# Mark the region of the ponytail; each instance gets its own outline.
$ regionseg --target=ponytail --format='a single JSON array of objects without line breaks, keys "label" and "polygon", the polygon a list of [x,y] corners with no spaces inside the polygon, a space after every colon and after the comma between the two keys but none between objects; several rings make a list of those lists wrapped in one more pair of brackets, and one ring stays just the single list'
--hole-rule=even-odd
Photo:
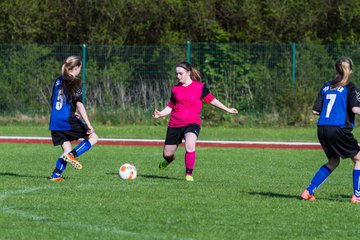
[{"label": "ponytail", "polygon": [[77,66],[81,66],[82,62],[82,60],[80,56],[71,56],[66,59],[61,68],[61,73],[63,80],[63,86],[64,94],[70,98],[72,98],[75,94],[78,88],[80,88],[81,84],[81,80],[77,77],[69,73],[70,70]]},{"label": "ponytail", "polygon": [[351,59],[347,57],[338,58],[335,64],[336,76],[332,81],[331,84],[333,88],[337,88],[338,87],[347,85],[349,83],[351,74],[352,74],[353,63]]}]

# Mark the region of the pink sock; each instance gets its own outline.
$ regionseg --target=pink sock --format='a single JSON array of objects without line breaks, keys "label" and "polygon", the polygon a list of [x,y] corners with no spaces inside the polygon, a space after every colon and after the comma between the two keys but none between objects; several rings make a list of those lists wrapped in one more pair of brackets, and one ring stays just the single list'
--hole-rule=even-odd
[{"label": "pink sock", "polygon": [[187,175],[192,175],[192,171],[194,168],[196,156],[196,152],[195,151],[193,152],[186,152],[185,155],[185,163]]}]

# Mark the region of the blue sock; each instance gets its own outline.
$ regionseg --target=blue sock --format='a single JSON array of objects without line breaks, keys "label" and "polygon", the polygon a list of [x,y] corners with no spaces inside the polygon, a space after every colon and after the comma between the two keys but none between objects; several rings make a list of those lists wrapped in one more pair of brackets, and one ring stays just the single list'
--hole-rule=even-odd
[{"label": "blue sock", "polygon": [[55,176],[55,178],[57,177],[61,177],[62,172],[66,169],[67,164],[68,163],[61,158],[57,158],[59,159],[57,160],[55,168],[52,174],[53,179]]},{"label": "blue sock", "polygon": [[358,170],[354,169],[353,172],[353,184],[354,194],[356,197],[360,197],[360,170]]},{"label": "blue sock", "polygon": [[307,189],[312,196],[314,192],[327,178],[328,178],[332,171],[325,165],[323,165],[318,171],[313,178],[310,184]]},{"label": "blue sock", "polygon": [[74,156],[77,157],[81,155],[87,151],[91,148],[91,144],[88,140],[84,140],[80,143],[79,143],[71,153],[73,153]]}]

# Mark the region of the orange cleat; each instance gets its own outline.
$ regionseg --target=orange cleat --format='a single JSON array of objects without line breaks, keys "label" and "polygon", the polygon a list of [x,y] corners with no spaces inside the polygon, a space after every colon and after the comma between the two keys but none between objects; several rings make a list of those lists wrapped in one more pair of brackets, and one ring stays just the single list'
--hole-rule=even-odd
[{"label": "orange cleat", "polygon": [[55,177],[57,178],[52,177],[54,178],[50,178],[50,180],[56,182],[60,182],[64,181],[64,178],[60,177]]},{"label": "orange cleat", "polygon": [[74,156],[70,154],[67,154],[62,156],[63,160],[71,164],[74,168],[79,170],[82,169],[82,164],[78,161],[76,160]]},{"label": "orange cleat", "polygon": [[308,190],[306,190],[308,189],[304,190],[300,197],[301,197],[301,199],[310,201],[314,201],[316,200],[315,196],[310,194]]},{"label": "orange cleat", "polygon": [[355,197],[357,196],[353,195],[352,194],[351,203],[360,203],[360,197]]}]

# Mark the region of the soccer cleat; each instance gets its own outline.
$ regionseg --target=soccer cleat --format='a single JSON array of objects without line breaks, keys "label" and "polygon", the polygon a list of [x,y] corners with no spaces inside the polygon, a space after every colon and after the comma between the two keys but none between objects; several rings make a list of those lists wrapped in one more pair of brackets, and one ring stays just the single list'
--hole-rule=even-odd
[{"label": "soccer cleat", "polygon": [[57,182],[65,181],[64,180],[64,178],[60,177],[53,177],[49,179],[52,181]]},{"label": "soccer cleat", "polygon": [[351,203],[360,203],[360,197],[355,197],[357,196],[353,195],[352,194]]},{"label": "soccer cleat", "polygon": [[193,182],[194,180],[193,176],[189,175],[186,175],[185,180],[189,182]]},{"label": "soccer cleat", "polygon": [[308,190],[306,190],[308,189],[304,190],[300,197],[304,200],[313,201],[317,200],[316,199],[315,196],[310,194]]},{"label": "soccer cleat", "polygon": [[70,154],[67,154],[62,156],[64,161],[65,161],[71,164],[74,168],[79,170],[82,169],[82,164],[78,161],[76,160],[74,156]]},{"label": "soccer cleat", "polygon": [[165,160],[164,160],[160,162],[159,165],[159,169],[164,169],[170,164]]}]

